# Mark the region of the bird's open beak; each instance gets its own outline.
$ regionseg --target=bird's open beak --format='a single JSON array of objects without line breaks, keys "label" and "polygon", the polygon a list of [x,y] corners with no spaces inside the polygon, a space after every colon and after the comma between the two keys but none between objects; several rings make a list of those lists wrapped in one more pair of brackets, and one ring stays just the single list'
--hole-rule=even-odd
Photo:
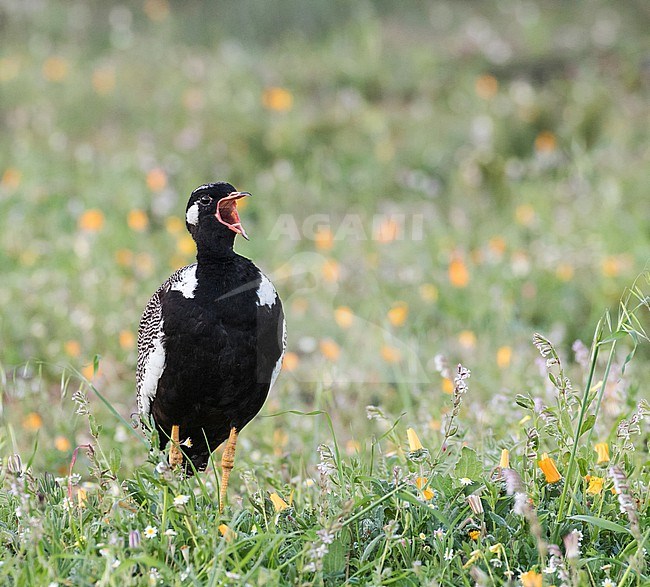
[{"label": "bird's open beak", "polygon": [[218,201],[215,215],[218,221],[220,222],[236,233],[242,235],[245,239],[249,240],[249,239],[241,223],[236,205],[236,201],[241,198],[252,195],[248,192],[232,192],[227,196]]}]

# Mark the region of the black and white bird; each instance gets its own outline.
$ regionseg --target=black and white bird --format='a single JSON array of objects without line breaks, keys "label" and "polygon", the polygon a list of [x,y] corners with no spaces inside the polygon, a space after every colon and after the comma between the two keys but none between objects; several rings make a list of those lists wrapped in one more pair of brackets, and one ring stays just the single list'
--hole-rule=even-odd
[{"label": "black and white bird", "polygon": [[234,252],[233,245],[237,233],[248,239],[237,210],[237,201],[251,194],[237,191],[230,183],[218,182],[200,186],[191,193],[186,209],[186,225],[197,246],[197,262],[177,270],[154,292],[143,313],[138,331],[137,397],[139,412],[144,419],[152,417],[160,437],[162,448],[171,439],[170,462],[173,466],[183,462],[178,440],[191,439],[183,443],[186,456],[198,471],[206,468],[212,451],[227,440],[222,459],[221,508],[224,503],[230,472],[233,466],[237,434],[260,410],[280,371],[286,342],[286,328],[281,301],[272,283],[250,260]]}]

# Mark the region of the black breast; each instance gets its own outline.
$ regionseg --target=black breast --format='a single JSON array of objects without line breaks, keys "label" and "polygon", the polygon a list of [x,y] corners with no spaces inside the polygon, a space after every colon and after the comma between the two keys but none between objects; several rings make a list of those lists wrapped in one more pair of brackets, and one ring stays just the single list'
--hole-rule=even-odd
[{"label": "black breast", "polygon": [[198,470],[206,467],[210,453],[227,438],[231,427],[241,430],[260,410],[268,394],[273,372],[283,352],[283,313],[281,304],[276,295],[272,304],[260,304],[258,290],[263,277],[253,263],[238,256],[218,264],[197,265],[196,284],[192,297],[186,297],[184,292],[172,289],[161,294],[165,355],[165,365],[152,406],[152,413],[164,445],[171,432],[171,425],[180,425],[180,440],[191,438],[192,448],[183,448]]}]

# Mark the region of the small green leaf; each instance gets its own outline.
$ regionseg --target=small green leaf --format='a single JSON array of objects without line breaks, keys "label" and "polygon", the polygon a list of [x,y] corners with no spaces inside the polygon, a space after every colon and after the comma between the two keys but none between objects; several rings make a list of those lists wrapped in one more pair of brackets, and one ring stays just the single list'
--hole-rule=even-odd
[{"label": "small green leaf", "polygon": [[463,447],[461,451],[461,455],[455,467],[454,474],[457,479],[462,478],[468,478],[474,480],[480,479],[483,468],[481,463],[475,451],[468,447]]},{"label": "small green leaf", "polygon": [[534,410],[534,401],[529,397],[519,394],[518,393],[515,397],[516,404],[525,409]]},{"label": "small green leaf", "polygon": [[345,568],[346,560],[346,548],[341,540],[336,540],[328,545],[328,552],[323,558],[323,572],[328,573],[342,572]]},{"label": "small green leaf", "polygon": [[590,430],[594,426],[596,419],[596,415],[594,414],[590,414],[583,422],[583,423],[580,430],[579,436],[581,436]]}]

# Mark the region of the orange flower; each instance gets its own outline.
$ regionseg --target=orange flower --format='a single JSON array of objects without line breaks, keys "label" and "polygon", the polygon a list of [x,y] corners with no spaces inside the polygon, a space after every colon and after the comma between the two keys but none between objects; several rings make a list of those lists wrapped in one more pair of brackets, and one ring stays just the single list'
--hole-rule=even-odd
[{"label": "orange flower", "polygon": [[8,167],[4,172],[0,181],[0,185],[4,188],[11,190],[15,190],[20,184],[22,176],[22,172],[14,167]]},{"label": "orange flower", "polygon": [[586,475],[585,480],[587,481],[588,485],[586,492],[593,495],[599,494],[602,492],[604,483],[604,478],[590,475]]},{"label": "orange flower", "polygon": [[129,227],[133,230],[137,231],[141,231],[145,230],[148,226],[149,222],[147,214],[143,210],[139,209],[134,209],[129,212],[127,218],[127,223]]},{"label": "orange flower", "polygon": [[502,369],[506,368],[510,365],[512,354],[512,348],[509,346],[501,346],[497,351],[496,360],[498,367]]},{"label": "orange flower", "polygon": [[469,538],[476,541],[480,538],[481,532],[478,530],[470,530],[468,534]]},{"label": "orange flower", "polygon": [[290,91],[284,88],[278,87],[269,87],[264,90],[262,96],[262,104],[267,110],[282,111],[290,111],[293,105],[293,97]]},{"label": "orange flower", "polygon": [[548,153],[552,152],[556,149],[557,145],[556,137],[552,132],[548,131],[541,131],[537,136],[535,140],[535,150],[541,153]]},{"label": "orange flower", "polygon": [[500,236],[492,237],[488,243],[488,246],[491,252],[497,256],[502,256],[505,251],[506,247],[506,242],[504,238]]},{"label": "orange flower", "polygon": [[573,278],[575,271],[572,265],[566,262],[558,263],[555,274],[556,274],[557,278],[564,282],[568,282]]},{"label": "orange flower", "polygon": [[144,4],[144,11],[150,20],[157,22],[162,21],[168,17],[170,12],[170,7],[167,0],[146,0]]},{"label": "orange flower", "polygon": [[132,331],[128,330],[122,330],[119,334],[119,343],[122,349],[129,350],[135,347],[135,336]]},{"label": "orange flower", "polygon": [[133,252],[128,249],[118,249],[115,253],[115,259],[118,265],[125,267],[131,265],[133,258]]},{"label": "orange flower", "polygon": [[334,314],[335,320],[340,327],[345,329],[350,328],[353,323],[354,319],[354,314],[350,308],[346,306],[341,306],[335,309]]},{"label": "orange flower", "polygon": [[228,541],[235,539],[237,537],[237,533],[224,523],[223,523],[218,526],[218,529],[222,536]]},{"label": "orange flower", "polygon": [[492,99],[496,94],[498,90],[498,81],[494,76],[487,74],[477,77],[475,84],[475,90],[477,95],[484,100]]},{"label": "orange flower", "polygon": [[427,487],[426,487],[428,479],[424,477],[417,477],[415,481],[416,486],[421,492],[422,496],[426,501],[430,500],[435,496],[434,491]]},{"label": "orange flower", "polygon": [[381,349],[381,353],[382,359],[388,363],[396,363],[400,361],[402,357],[401,352],[396,348],[392,346],[388,345],[383,345]]},{"label": "orange flower", "polygon": [[320,342],[320,350],[324,357],[331,361],[337,361],[340,355],[340,348],[336,342],[330,339],[325,339]]},{"label": "orange flower", "polygon": [[335,260],[331,259],[326,259],[322,266],[322,274],[324,281],[332,283],[338,281],[340,273],[340,269],[339,265]]},{"label": "orange flower", "polygon": [[98,232],[103,228],[105,220],[103,212],[98,209],[90,209],[83,212],[79,218],[78,225],[81,230],[88,232]]},{"label": "orange flower", "polygon": [[35,412],[31,412],[25,416],[22,423],[25,430],[29,431],[34,432],[38,430],[42,427],[43,421],[40,415]]},{"label": "orange flower", "polygon": [[64,343],[64,350],[67,355],[71,357],[78,357],[81,352],[81,347],[78,341],[74,340],[69,340]]},{"label": "orange flower", "polygon": [[401,229],[400,224],[391,218],[386,218],[376,226],[376,228],[374,237],[378,242],[385,243],[393,241],[399,238]]},{"label": "orange flower", "polygon": [[598,454],[597,460],[597,464],[605,463],[610,461],[609,447],[607,442],[605,442],[595,443],[594,448]]},{"label": "orange flower", "polygon": [[195,242],[189,234],[183,234],[177,241],[177,249],[181,254],[186,255],[190,255],[194,254],[196,250],[195,246]]},{"label": "orange flower", "polygon": [[458,288],[463,288],[467,286],[470,279],[467,267],[463,260],[456,255],[451,261],[449,265],[448,272],[449,279],[452,286]]},{"label": "orange flower", "polygon": [[54,441],[54,445],[57,450],[61,452],[67,452],[71,447],[71,443],[66,437],[62,436],[57,436]]},{"label": "orange flower", "polygon": [[522,583],[522,587],[543,587],[543,576],[535,571],[531,570],[520,575],[520,579]]},{"label": "orange flower", "polygon": [[387,317],[389,322],[394,326],[401,326],[405,323],[408,316],[409,311],[409,307],[407,303],[402,301],[399,301],[392,305],[394,306],[388,311]]},{"label": "orange flower", "polygon": [[286,371],[291,372],[297,368],[299,363],[299,359],[298,355],[294,352],[286,352],[283,358],[283,367]]},{"label": "orange flower", "polygon": [[538,465],[544,474],[547,482],[549,484],[557,482],[562,479],[562,477],[557,468],[554,460],[549,457],[547,453],[543,453],[542,458],[538,461]]},{"label": "orange flower", "polygon": [[447,378],[443,378],[442,385],[442,391],[447,394],[452,394],[454,390],[454,385],[451,379]]},{"label": "orange flower", "polygon": [[161,192],[167,185],[167,176],[164,170],[160,168],[154,168],[148,172],[146,178],[146,182],[149,189],[154,192]]},{"label": "orange flower", "polygon": [[334,239],[332,231],[328,228],[321,228],[315,233],[314,237],[315,245],[317,249],[325,251],[325,250],[329,250],[333,247]]}]

